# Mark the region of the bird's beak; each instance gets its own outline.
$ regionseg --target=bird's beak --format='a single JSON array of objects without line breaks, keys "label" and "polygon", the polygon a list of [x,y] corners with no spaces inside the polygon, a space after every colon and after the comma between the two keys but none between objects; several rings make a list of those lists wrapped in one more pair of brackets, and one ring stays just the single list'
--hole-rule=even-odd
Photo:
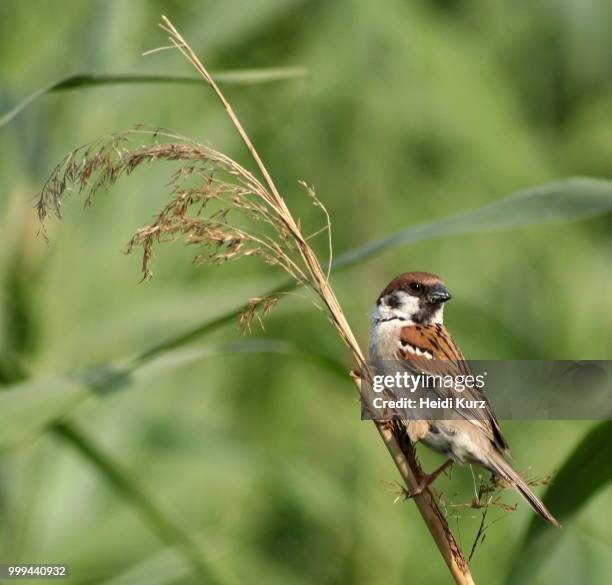
[{"label": "bird's beak", "polygon": [[451,299],[453,297],[446,288],[442,285],[437,285],[431,289],[428,295],[428,301],[432,303],[443,303]]}]

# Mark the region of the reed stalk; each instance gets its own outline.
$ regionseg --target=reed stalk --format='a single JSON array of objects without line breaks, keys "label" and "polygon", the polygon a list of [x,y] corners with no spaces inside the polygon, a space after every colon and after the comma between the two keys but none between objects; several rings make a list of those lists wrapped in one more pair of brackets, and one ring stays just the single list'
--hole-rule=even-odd
[{"label": "reed stalk", "polygon": [[[163,16],[162,28],[169,33],[169,40],[190,62],[214,91],[253,158],[262,175],[280,215],[286,223],[295,242],[308,271],[309,284],[325,304],[331,321],[339,335],[350,351],[359,371],[369,375],[366,359],[355,337],[319,260],[303,235],[299,226],[294,219],[285,201],[278,191],[270,174],[233,109],[205,67],[186,41],[167,17]],[[414,498],[415,503],[450,571],[456,583],[466,585],[473,583],[468,564],[449,527],[434,493],[428,489]],[[420,471],[412,446],[398,436],[397,427],[391,424],[374,421],[380,435],[405,483],[409,489],[417,487],[416,477]],[[361,393],[361,380],[359,376],[354,376],[357,389]]]}]

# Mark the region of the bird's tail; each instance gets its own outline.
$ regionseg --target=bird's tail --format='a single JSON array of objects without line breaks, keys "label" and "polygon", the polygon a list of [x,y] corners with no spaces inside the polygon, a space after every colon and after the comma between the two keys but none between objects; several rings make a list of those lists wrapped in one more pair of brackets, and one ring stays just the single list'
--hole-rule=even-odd
[{"label": "bird's tail", "polygon": [[490,470],[511,484],[523,497],[529,504],[537,514],[557,528],[561,528],[561,524],[556,519],[549,511],[543,503],[532,491],[524,480],[499,451],[495,450],[491,455],[489,462]]}]

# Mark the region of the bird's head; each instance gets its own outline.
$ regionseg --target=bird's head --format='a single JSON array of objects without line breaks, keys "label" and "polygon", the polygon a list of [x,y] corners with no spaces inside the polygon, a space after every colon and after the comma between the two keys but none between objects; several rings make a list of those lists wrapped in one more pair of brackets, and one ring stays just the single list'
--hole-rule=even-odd
[{"label": "bird's head", "polygon": [[427,324],[443,322],[443,304],[450,299],[451,295],[440,278],[433,274],[425,272],[409,272],[400,275],[393,279],[382,292],[378,298],[373,316],[374,320],[397,319],[411,322],[406,324]]}]

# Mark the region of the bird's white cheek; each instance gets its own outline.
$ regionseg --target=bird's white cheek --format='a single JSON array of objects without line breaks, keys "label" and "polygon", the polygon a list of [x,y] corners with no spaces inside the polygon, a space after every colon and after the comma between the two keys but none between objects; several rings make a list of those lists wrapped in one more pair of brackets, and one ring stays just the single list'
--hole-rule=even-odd
[{"label": "bird's white cheek", "polygon": [[402,291],[403,292],[398,293],[400,302],[399,311],[404,315],[408,317],[414,316],[420,309],[420,303],[419,299],[406,293]]}]

